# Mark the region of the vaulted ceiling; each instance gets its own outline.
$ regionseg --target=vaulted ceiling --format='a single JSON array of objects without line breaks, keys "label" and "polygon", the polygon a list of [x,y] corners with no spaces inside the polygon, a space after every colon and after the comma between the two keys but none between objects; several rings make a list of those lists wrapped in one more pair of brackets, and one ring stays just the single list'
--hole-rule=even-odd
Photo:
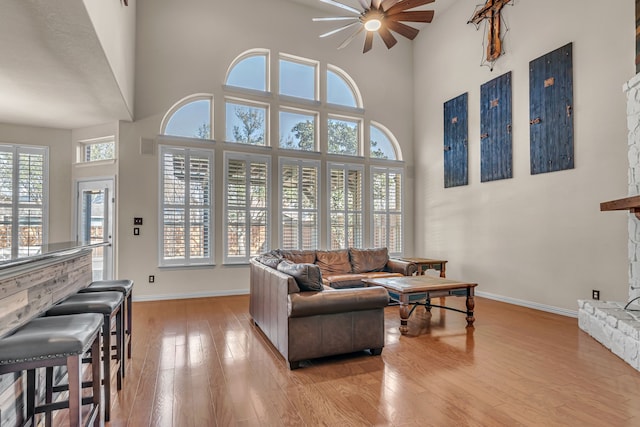
[{"label": "vaulted ceiling", "polygon": [[[71,129],[111,122],[115,120],[132,120],[132,114],[127,105],[82,0],[53,1],[49,0],[3,0],[0,9],[0,56],[2,63],[0,67],[0,123],[7,123]],[[317,0],[287,0],[295,3],[318,9],[318,16],[333,16],[342,14],[340,9]],[[424,8],[436,10],[436,17],[456,0],[438,0]],[[347,4],[360,9],[359,0],[339,0]]]},{"label": "vaulted ceiling", "polygon": [[131,116],[115,79],[82,0],[53,1],[49,0],[3,0],[0,6],[0,79],[0,123],[8,123],[69,129],[111,122],[118,119],[130,120]]}]

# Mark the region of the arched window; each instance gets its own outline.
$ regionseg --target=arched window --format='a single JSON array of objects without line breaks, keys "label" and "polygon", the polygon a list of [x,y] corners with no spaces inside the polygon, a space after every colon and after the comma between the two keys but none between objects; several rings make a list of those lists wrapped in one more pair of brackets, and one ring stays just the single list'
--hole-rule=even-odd
[{"label": "arched window", "polygon": [[370,157],[378,159],[402,160],[401,152],[395,138],[388,129],[378,123],[371,121],[370,130]]},{"label": "arched window", "polygon": [[355,83],[344,71],[332,65],[327,65],[327,103],[331,104],[357,108],[362,108],[363,104],[361,95]]},{"label": "arched window", "polygon": [[212,139],[212,96],[208,94],[197,94],[186,97],[174,104],[165,115],[162,121],[161,128],[161,134],[174,136],[207,139]]},{"label": "arched window", "polygon": [[227,74],[225,81],[226,85],[265,92],[269,91],[268,66],[269,62],[269,51],[264,49],[253,49],[243,53],[236,58],[229,68]]},{"label": "arched window", "polygon": [[[334,65],[281,52],[273,53],[266,49],[252,49],[239,54],[228,67],[216,113],[218,143],[204,148],[198,140],[176,141],[176,147],[161,147],[161,179],[164,186],[160,194],[163,227],[160,231],[161,265],[213,264],[213,230],[214,194],[222,195],[222,259],[225,264],[245,264],[253,256],[276,247],[283,249],[336,249],[350,247],[387,247],[392,256],[401,256],[403,251],[405,227],[403,210],[404,188],[402,153],[397,140],[390,130],[370,118],[357,85],[350,75]],[[161,134],[192,138],[213,138],[213,95],[196,94],[184,98],[171,107],[161,122]],[[192,199],[184,196],[190,185],[204,183],[200,176],[206,172],[208,176],[201,189],[208,202],[193,206]],[[213,180],[214,152],[221,153],[224,162],[223,179]],[[173,194],[178,194],[180,200],[167,201]],[[277,213],[270,214],[273,206],[278,206]]]}]

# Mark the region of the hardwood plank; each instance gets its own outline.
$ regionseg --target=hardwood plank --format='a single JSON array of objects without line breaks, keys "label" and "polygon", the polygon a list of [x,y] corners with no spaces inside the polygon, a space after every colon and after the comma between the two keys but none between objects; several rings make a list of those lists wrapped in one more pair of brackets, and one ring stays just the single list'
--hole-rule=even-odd
[{"label": "hardwood plank", "polygon": [[[493,426],[579,425],[584,426],[640,424],[640,409],[637,396],[640,391],[640,374],[578,329],[577,320],[476,297],[476,327],[467,330],[463,314],[434,309],[430,315],[419,307],[409,321],[410,336],[400,336],[398,307],[388,307],[385,311],[385,347],[381,356],[373,357],[363,352],[304,362],[302,369],[290,371],[286,363],[251,322],[248,314],[248,295],[187,300],[134,303],[134,329],[133,354],[121,392],[115,392],[111,426],[263,426],[267,425],[290,426],[456,426],[460,425]],[[446,302],[464,308],[464,298],[449,298]]]}]

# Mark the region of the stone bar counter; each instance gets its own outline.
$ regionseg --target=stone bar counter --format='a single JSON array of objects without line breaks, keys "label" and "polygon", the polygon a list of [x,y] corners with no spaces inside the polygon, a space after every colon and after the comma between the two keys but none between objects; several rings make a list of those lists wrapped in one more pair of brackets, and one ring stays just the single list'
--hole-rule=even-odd
[{"label": "stone bar counter", "polygon": [[92,248],[103,244],[92,245],[75,242],[67,242],[44,245],[38,254],[0,261],[0,337],[8,334],[20,326],[43,313],[50,307],[68,296],[89,285],[92,279]]},{"label": "stone bar counter", "polygon": [[[11,334],[14,330],[47,311],[51,306],[89,285],[92,280],[92,248],[105,245],[104,243],[90,245],[76,242],[66,242],[41,246],[37,254],[1,260],[0,265],[0,337]],[[0,375],[0,425],[21,425],[24,421],[24,403],[23,394],[26,385],[24,376],[17,374]],[[39,380],[44,380],[41,371]]]}]

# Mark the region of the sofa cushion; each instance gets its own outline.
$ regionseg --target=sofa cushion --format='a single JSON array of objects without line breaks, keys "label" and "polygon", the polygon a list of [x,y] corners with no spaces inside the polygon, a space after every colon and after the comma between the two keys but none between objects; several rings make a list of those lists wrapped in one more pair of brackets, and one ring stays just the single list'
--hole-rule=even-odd
[{"label": "sofa cushion", "polygon": [[332,274],[327,276],[323,276],[323,283],[328,286],[334,289],[353,288],[366,287],[362,280],[367,278],[367,275],[363,274],[357,274],[349,273],[347,274]]},{"label": "sofa cushion", "polygon": [[321,271],[317,265],[309,263],[294,263],[284,260],[278,264],[277,269],[279,271],[294,277],[301,291],[321,291],[324,289],[322,280]]},{"label": "sofa cushion", "polygon": [[279,252],[282,257],[294,263],[310,263],[312,264],[316,262],[316,250],[280,250]]},{"label": "sofa cushion", "polygon": [[349,251],[345,249],[343,250],[330,250],[328,251],[316,250],[316,263],[320,268],[323,276],[326,276],[334,274],[343,274],[351,272],[351,265],[349,259]]},{"label": "sofa cushion", "polygon": [[352,269],[352,273],[363,273],[368,272],[383,271],[389,259],[387,248],[363,249],[350,248],[349,250]]},{"label": "sofa cushion", "polygon": [[404,276],[400,273],[382,272],[367,272],[369,273],[364,273],[361,275],[365,276],[365,279],[388,278],[386,277],[402,277]]},{"label": "sofa cushion", "polygon": [[278,265],[283,259],[278,251],[274,250],[257,256],[256,260],[261,263],[272,268],[276,269]]}]

